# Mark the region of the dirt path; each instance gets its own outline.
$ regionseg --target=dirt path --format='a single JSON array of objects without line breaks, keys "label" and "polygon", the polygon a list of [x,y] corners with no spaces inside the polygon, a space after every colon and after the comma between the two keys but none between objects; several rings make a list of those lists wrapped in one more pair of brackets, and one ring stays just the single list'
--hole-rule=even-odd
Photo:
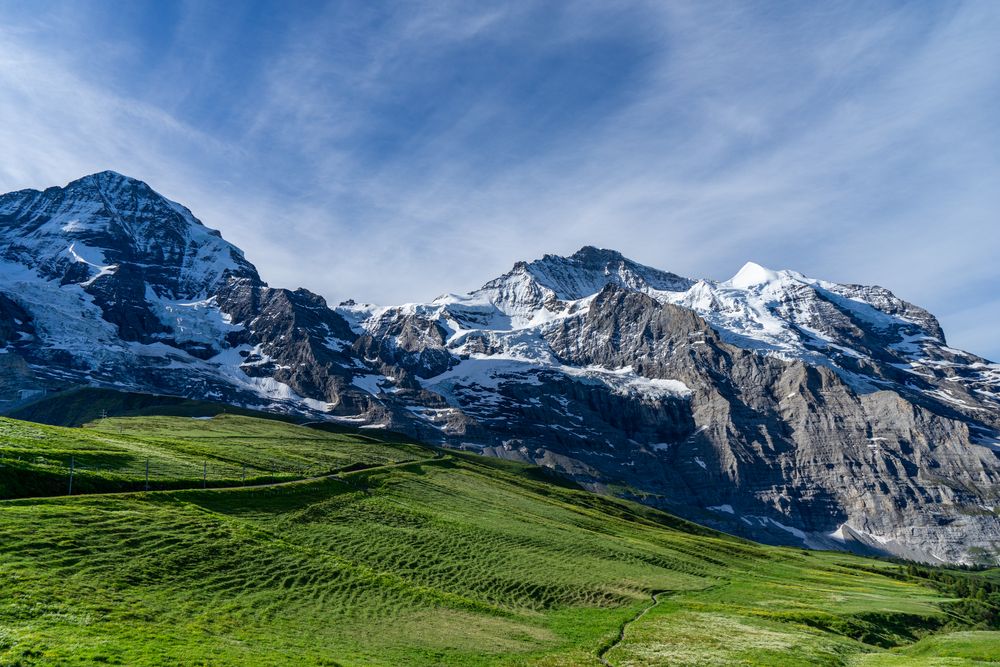
[{"label": "dirt path", "polygon": [[612,663],[607,660],[605,656],[615,647],[621,643],[629,626],[640,620],[644,615],[659,604],[661,596],[671,592],[669,591],[660,591],[652,593],[650,603],[634,616],[621,624],[617,638],[601,650],[597,656],[599,661],[606,667],[614,667]]},{"label": "dirt path", "polygon": [[[192,487],[164,490],[158,492],[167,492],[193,490],[222,491],[236,491],[305,484],[323,480],[331,479],[348,482],[348,476],[393,468],[426,463],[443,460],[447,456],[440,453],[426,458],[371,466],[342,471],[337,471],[322,475],[270,483],[233,486],[224,486]],[[78,494],[82,495],[119,495],[133,493],[143,493],[143,491],[127,491],[102,494]]]}]

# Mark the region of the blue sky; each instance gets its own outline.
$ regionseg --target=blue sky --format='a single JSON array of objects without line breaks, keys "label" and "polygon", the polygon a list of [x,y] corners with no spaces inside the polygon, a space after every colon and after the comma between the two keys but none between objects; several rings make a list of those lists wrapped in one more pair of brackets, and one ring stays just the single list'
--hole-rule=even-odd
[{"label": "blue sky", "polygon": [[0,5],[0,191],[61,184],[94,170],[113,169],[145,180],[238,244],[272,285],[309,287],[335,302],[347,298],[380,303],[428,300],[443,292],[472,290],[521,259],[573,251],[585,244],[612,247],[641,262],[695,277],[726,279],[748,260],[836,281],[880,284],[938,314],[952,344],[1000,360],[1000,2],[735,3],[731,2],[294,2],[8,2]]}]

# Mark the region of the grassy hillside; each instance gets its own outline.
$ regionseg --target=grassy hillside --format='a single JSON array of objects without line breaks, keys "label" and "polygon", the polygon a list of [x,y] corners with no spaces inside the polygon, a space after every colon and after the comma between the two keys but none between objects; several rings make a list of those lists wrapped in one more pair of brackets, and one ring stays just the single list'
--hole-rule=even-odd
[{"label": "grassy hillside", "polygon": [[210,418],[157,416],[101,419],[82,428],[64,428],[0,418],[0,499],[68,494],[71,464],[74,493],[145,490],[147,462],[151,489],[229,486],[288,480],[383,464],[420,459],[434,454],[426,448],[376,435],[356,433],[330,433],[280,421],[226,414]]},{"label": "grassy hillside", "polygon": [[[1000,638],[989,615],[1000,598],[996,574],[912,568],[845,555],[758,546],[709,531],[654,510],[554,483],[534,468],[457,453],[442,454],[365,434],[323,434],[280,423],[228,415],[211,420],[169,417],[111,420],[91,429],[60,429],[4,420],[0,446],[55,459],[71,450],[119,460],[154,454],[164,460],[209,457],[232,466],[295,457],[333,468],[360,462],[378,467],[274,486],[6,500],[0,503],[0,665],[124,664],[129,665],[434,665],[618,665],[675,664],[977,665],[1000,661]],[[34,467],[12,468],[22,478],[36,474]]]}]

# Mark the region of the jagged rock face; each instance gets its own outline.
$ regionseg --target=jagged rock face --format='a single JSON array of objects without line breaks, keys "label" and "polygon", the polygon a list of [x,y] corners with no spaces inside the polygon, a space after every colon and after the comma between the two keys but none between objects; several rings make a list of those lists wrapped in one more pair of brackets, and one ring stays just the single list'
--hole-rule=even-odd
[{"label": "jagged rock face", "polygon": [[352,386],[352,378],[370,373],[366,367],[359,363],[352,346],[358,338],[343,317],[329,308],[323,298],[304,289],[294,291],[270,288],[250,280],[232,280],[220,293],[218,299],[219,306],[239,328],[228,336],[228,342],[235,346],[243,360],[239,367],[245,375],[262,380],[272,380],[293,390],[298,397],[313,402],[309,407],[334,414],[363,415],[373,420],[384,413],[368,393]]},{"label": "jagged rock face", "polygon": [[[319,296],[304,292],[268,289],[241,251],[196,219],[187,209],[157,194],[144,183],[107,171],[74,181],[65,187],[22,191],[0,196],[0,230],[4,238],[0,259],[0,334],[6,342],[16,332],[20,341],[9,344],[26,365],[37,367],[34,379],[19,378],[19,385],[40,380],[50,388],[81,382],[209,398],[286,409],[341,411],[370,404],[370,395],[351,386],[354,362],[354,355],[337,350],[349,348],[358,336]],[[16,396],[16,387],[10,388],[5,398]]]},{"label": "jagged rock face", "polygon": [[588,285],[589,294],[537,280],[537,263],[564,268],[595,252],[586,248],[572,258],[523,264],[468,296],[448,295],[426,305],[384,310],[350,306],[342,312],[375,339],[388,336],[383,322],[437,322],[446,335],[420,339],[428,350],[447,352],[458,362],[419,382],[427,393],[445,398],[446,405],[413,410],[437,431],[423,433],[442,442],[552,467],[593,488],[627,495],[717,527],[759,540],[826,548],[852,548],[927,560],[969,561],[995,558],[1000,549],[1000,462],[997,458],[1000,366],[948,347],[936,318],[882,288],[832,284],[749,264],[728,282],[623,280],[617,271],[583,272],[576,282],[560,272],[561,285]]},{"label": "jagged rock face", "polygon": [[29,340],[33,337],[33,329],[30,322],[31,318],[29,314],[15,302],[0,293],[0,348],[9,352],[16,346],[24,341]]},{"label": "jagged rock face", "polygon": [[692,285],[693,281],[668,272],[641,265],[626,258],[615,251],[586,246],[571,256],[565,257],[550,255],[529,263],[519,262],[510,273],[486,284],[478,293],[485,293],[495,289],[499,295],[505,293],[510,286],[519,282],[514,278],[518,274],[528,275],[533,283],[561,301],[571,301],[591,296],[607,285],[617,285],[633,291],[657,290],[662,291],[684,291]]},{"label": "jagged rock face", "polygon": [[[0,196],[0,228],[9,241],[3,252],[4,258],[38,270],[43,279],[59,278],[62,284],[85,281],[99,272],[94,268],[130,265],[158,295],[174,299],[207,296],[229,275],[259,279],[256,271],[240,250],[223,240],[217,231],[206,228],[185,208],[157,194],[145,183],[111,172],[102,172],[75,181],[62,188],[54,187],[43,191],[25,190]],[[117,273],[117,269],[109,269],[105,282]],[[86,256],[91,248],[97,262]]]},{"label": "jagged rock face", "polygon": [[456,361],[445,348],[447,332],[437,321],[415,314],[411,315],[389,310],[370,324],[370,331],[360,337],[356,349],[367,359],[377,359],[386,373],[394,375],[397,382],[404,381],[411,376],[426,378],[435,376],[448,370]]},{"label": "jagged rock face", "polygon": [[333,310],[316,294],[268,287],[236,247],[142,183],[107,171],[57,188],[0,196],[0,400],[14,401],[26,392],[83,383],[212,399],[402,430],[427,441],[548,466],[598,491],[628,496],[710,525],[763,541],[826,548],[849,548],[930,560],[995,562],[1000,551],[1000,366],[948,346],[934,316],[879,287],[836,284],[749,264],[727,282],[694,281],[635,263],[612,251],[586,247],[573,255],[522,262],[469,295],[444,295],[431,303],[383,308],[346,303]]},{"label": "jagged rock face", "polygon": [[[892,391],[857,392],[832,369],[755,354],[723,343],[698,315],[668,303],[661,305],[647,296],[605,287],[584,317],[566,319],[545,335],[563,363],[618,368],[629,364],[647,377],[675,378],[691,389],[690,408],[697,435],[664,451],[660,457],[690,474],[686,484],[671,483],[639,490],[658,493],[660,505],[681,509],[695,498],[701,507],[731,507],[734,513],[701,520],[740,534],[756,536],[762,526],[745,524],[743,517],[756,524],[769,517],[806,534],[810,544],[821,546],[845,523],[856,531],[897,541],[897,552],[918,556],[907,544],[923,545],[926,554],[960,554],[972,539],[988,548],[998,539],[996,519],[982,508],[1000,490],[1000,465],[991,449],[971,445],[968,426],[945,409],[932,412]],[[689,464],[692,460],[706,464],[700,472]],[[606,475],[623,475],[612,467]],[[984,515],[983,520],[969,519],[969,515]]]},{"label": "jagged rock face", "polygon": [[[661,304],[646,294],[629,291],[610,283],[599,292],[584,315],[564,319],[544,332],[543,336],[562,362],[577,365],[598,365],[608,368],[630,366],[643,377],[671,377],[668,368],[689,355],[700,352],[699,345],[718,344],[718,337],[705,321],[691,310],[668,304]],[[678,350],[682,351],[681,357],[676,357]]]},{"label": "jagged rock face", "polygon": [[102,311],[103,319],[116,325],[121,339],[146,343],[171,330],[151,300],[198,300],[206,298],[231,276],[260,280],[255,270],[238,249],[224,241],[218,233],[205,227],[185,208],[158,195],[144,183],[110,172],[103,172],[74,181],[64,188],[50,188],[42,192],[29,190],[7,194],[0,198],[0,230],[10,242],[5,245],[0,258],[33,270],[43,279],[58,280],[61,285],[79,285]]},{"label": "jagged rock face", "polygon": [[[560,302],[579,300],[594,294],[608,284],[618,285],[634,291],[682,291],[691,287],[692,281],[670,273],[643,266],[625,258],[619,252],[586,246],[570,257],[547,255],[533,262],[518,262],[507,274],[487,283],[479,290],[470,295],[473,299],[487,302],[515,323],[531,320],[540,311],[558,309]],[[474,317],[469,323],[477,323]]]}]

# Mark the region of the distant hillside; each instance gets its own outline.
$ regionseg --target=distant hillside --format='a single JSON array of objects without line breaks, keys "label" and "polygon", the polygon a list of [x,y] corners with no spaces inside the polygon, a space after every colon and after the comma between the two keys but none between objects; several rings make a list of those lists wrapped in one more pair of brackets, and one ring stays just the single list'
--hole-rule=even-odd
[{"label": "distant hillside", "polygon": [[79,426],[97,420],[103,416],[124,417],[150,415],[166,415],[196,417],[212,416],[224,413],[260,417],[290,422],[307,420],[278,413],[268,413],[220,403],[181,397],[118,391],[104,388],[79,387],[38,397],[34,400],[18,406],[5,415],[11,418],[61,426]]}]

